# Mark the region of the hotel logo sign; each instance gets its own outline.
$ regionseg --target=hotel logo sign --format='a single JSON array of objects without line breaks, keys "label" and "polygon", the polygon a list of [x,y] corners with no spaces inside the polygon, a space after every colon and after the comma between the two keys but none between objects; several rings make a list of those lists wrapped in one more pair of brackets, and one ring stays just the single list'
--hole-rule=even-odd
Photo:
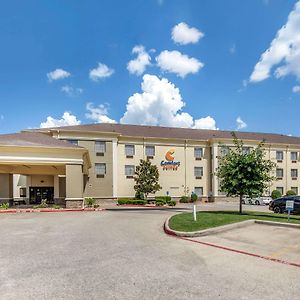
[{"label": "hotel logo sign", "polygon": [[170,149],[165,155],[165,160],[163,160],[161,161],[161,165],[164,171],[165,170],[177,170],[180,165],[180,163],[181,162],[173,160],[175,159],[174,155],[175,151],[174,149]]}]

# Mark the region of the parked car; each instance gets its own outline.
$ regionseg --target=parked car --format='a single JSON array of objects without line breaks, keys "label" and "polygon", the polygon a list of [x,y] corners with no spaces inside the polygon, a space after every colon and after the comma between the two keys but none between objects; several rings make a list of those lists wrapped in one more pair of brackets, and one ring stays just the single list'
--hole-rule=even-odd
[{"label": "parked car", "polygon": [[269,204],[272,200],[272,198],[268,196],[261,196],[263,197],[258,197],[254,198],[244,197],[242,201],[242,204],[259,205],[269,205]]},{"label": "parked car", "polygon": [[293,213],[300,213],[300,197],[298,196],[285,196],[287,197],[282,197],[271,201],[269,205],[269,210],[275,211],[273,212],[276,213],[282,213],[286,212],[286,201],[289,200],[294,200],[294,208]]}]

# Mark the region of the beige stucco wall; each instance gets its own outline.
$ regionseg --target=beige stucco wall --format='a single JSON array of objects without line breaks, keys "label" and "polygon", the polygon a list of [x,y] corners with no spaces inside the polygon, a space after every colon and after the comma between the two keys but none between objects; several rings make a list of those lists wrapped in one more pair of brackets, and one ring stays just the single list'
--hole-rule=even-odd
[{"label": "beige stucco wall", "polygon": [[13,178],[12,174],[0,174],[0,201],[2,202],[13,198]]}]

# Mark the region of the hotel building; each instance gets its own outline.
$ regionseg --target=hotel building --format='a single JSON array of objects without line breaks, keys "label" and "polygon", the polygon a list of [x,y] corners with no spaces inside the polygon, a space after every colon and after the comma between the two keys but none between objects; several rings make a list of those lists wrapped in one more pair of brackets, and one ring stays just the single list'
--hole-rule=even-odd
[{"label": "hotel building", "polygon": [[[215,201],[227,198],[219,190],[219,182],[215,174],[220,156],[225,155],[234,142],[230,131],[192,129],[113,124],[93,124],[23,131],[19,133],[0,135],[0,202],[6,202],[11,201],[35,204],[46,198],[49,203],[66,204],[67,208],[82,206],[84,197],[95,197],[100,205],[103,202],[114,202],[117,198],[134,196],[134,172],[141,159],[148,159],[159,168],[159,180],[162,188],[156,195],[169,195],[176,199],[184,195],[189,195],[193,192],[210,201]],[[300,182],[298,176],[300,164],[299,160],[300,144],[300,138],[284,135],[247,132],[236,132],[237,137],[244,141],[244,151],[248,151],[264,139],[266,158],[276,162],[277,167],[274,171],[277,178],[269,187],[268,194],[274,189],[278,189],[284,194],[288,190],[293,190],[298,194],[300,187]]]}]

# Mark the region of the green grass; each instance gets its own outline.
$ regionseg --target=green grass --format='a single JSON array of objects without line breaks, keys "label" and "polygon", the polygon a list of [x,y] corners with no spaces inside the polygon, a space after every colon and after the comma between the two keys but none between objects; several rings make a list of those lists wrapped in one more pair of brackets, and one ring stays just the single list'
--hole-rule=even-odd
[{"label": "green grass", "polygon": [[[280,214],[257,212],[244,212],[241,216],[238,212],[232,211],[209,211],[204,212],[197,212],[197,219],[196,223],[193,219],[193,213],[183,213],[173,216],[170,220],[169,224],[170,228],[174,230],[186,232],[197,231],[205,229],[224,225],[252,219],[272,221],[279,222],[288,222],[286,214]],[[300,224],[300,216],[291,215],[290,219],[290,223]]]}]

